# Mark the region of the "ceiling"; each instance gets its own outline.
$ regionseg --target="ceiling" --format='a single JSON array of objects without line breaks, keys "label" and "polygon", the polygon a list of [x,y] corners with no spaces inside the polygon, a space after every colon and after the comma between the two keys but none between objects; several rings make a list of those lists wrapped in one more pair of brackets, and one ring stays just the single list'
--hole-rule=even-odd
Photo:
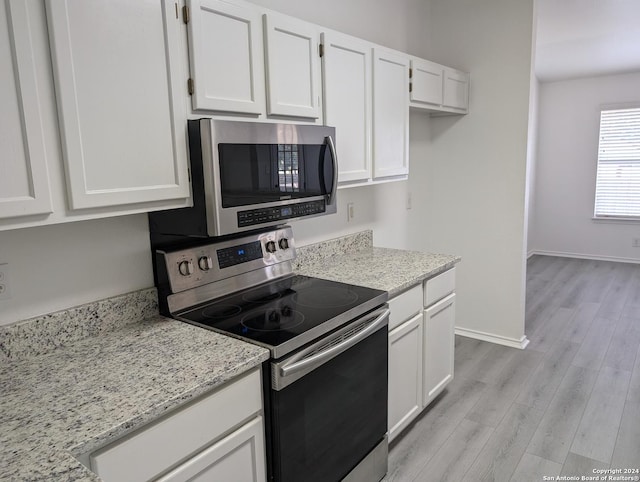
[{"label": "ceiling", "polygon": [[535,69],[538,79],[543,82],[582,77],[640,71],[640,0],[537,0],[537,28]]}]

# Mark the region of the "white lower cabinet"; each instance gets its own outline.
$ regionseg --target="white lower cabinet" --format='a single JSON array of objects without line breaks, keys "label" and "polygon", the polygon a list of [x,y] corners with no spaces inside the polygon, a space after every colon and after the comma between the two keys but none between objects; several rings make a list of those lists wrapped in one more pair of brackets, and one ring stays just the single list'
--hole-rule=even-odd
[{"label": "white lower cabinet", "polygon": [[245,482],[261,482],[266,480],[263,419],[260,370],[256,369],[251,372],[235,379],[196,401],[178,409],[172,413],[89,455],[90,468],[106,482],[155,480],[159,477],[165,481],[200,480],[217,480]]},{"label": "white lower cabinet", "polygon": [[157,481],[162,482],[203,481],[223,481],[256,482],[267,480],[264,461],[264,431],[263,418],[259,416],[239,429],[189,460]]},{"label": "white lower cabinet", "polygon": [[388,301],[391,312],[389,324],[388,401],[388,437],[391,442],[414,420],[453,379],[454,358],[455,302],[455,267],[427,280]]},{"label": "white lower cabinet", "polygon": [[424,373],[423,403],[426,407],[444,388],[453,378],[454,358],[455,302],[455,292],[428,308],[424,311]]},{"label": "white lower cabinet", "polygon": [[422,410],[422,380],[423,328],[423,315],[420,313],[389,333],[389,404],[388,423],[389,441],[393,440]]}]

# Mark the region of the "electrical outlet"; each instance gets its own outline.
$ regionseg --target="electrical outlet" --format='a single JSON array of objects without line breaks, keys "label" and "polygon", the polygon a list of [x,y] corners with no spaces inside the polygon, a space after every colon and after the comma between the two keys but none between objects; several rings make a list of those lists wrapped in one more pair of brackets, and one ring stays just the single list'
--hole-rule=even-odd
[{"label": "electrical outlet", "polygon": [[640,247],[640,238],[632,238],[632,247]]},{"label": "electrical outlet", "polygon": [[10,281],[9,272],[9,268],[7,263],[2,263],[0,266],[0,300],[11,299]]},{"label": "electrical outlet", "polygon": [[354,203],[352,202],[347,204],[347,220],[348,222],[352,220],[354,218],[355,214]]}]

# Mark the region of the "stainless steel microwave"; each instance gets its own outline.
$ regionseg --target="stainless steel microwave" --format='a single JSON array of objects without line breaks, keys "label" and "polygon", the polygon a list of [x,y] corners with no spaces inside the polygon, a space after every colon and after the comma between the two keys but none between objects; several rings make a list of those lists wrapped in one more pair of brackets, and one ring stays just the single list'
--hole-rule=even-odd
[{"label": "stainless steel microwave", "polygon": [[338,169],[335,145],[335,128],[326,126],[262,123],[201,119],[188,121],[193,207],[149,213],[151,233],[205,237],[222,236],[267,227],[302,218],[335,213]]}]

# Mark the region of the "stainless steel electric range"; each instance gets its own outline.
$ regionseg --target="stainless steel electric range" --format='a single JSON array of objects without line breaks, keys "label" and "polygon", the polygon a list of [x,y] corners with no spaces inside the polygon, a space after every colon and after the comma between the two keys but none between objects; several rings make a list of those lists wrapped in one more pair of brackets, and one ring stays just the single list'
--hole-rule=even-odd
[{"label": "stainless steel electric range", "polygon": [[387,331],[389,311],[386,304],[387,292],[294,274],[292,269],[295,247],[291,227],[285,227],[187,248],[159,249],[155,252],[156,275],[161,312],[180,320],[254,343],[269,349],[272,358],[263,366],[268,478],[275,482],[378,481],[385,476],[387,465]]}]

